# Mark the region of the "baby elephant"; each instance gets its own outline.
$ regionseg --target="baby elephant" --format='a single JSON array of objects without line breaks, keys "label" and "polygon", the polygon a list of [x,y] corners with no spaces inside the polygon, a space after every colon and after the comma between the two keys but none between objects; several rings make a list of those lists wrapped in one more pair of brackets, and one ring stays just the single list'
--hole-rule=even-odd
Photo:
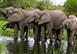
[{"label": "baby elephant", "polygon": [[70,15],[68,19],[67,19],[63,22],[63,26],[66,28],[67,32],[68,44],[68,45],[72,45],[72,41],[75,35],[76,35],[76,41],[77,39],[77,20],[76,16],[72,15]]}]

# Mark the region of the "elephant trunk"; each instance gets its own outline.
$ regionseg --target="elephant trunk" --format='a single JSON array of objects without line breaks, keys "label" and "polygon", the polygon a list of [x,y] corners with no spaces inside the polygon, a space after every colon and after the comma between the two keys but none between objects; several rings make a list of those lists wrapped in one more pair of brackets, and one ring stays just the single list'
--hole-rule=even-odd
[{"label": "elephant trunk", "polygon": [[[4,26],[3,24],[2,30],[6,30],[7,27],[8,29],[8,27],[10,23],[14,23],[13,22],[10,22],[6,23]],[[6,28],[4,28],[5,26]]]},{"label": "elephant trunk", "polygon": [[[3,25],[2,30],[6,30],[7,27],[9,23],[10,22],[6,23],[7,24]],[[6,27],[6,28],[3,27],[7,26]]]}]

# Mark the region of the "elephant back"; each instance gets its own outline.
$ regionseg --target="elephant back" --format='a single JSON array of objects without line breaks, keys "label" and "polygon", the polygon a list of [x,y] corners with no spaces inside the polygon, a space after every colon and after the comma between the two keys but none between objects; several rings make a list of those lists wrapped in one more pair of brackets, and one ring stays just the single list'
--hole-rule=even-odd
[{"label": "elephant back", "polygon": [[50,11],[51,16],[53,19],[53,25],[54,29],[58,29],[58,28],[62,27],[62,24],[65,19],[67,19],[67,16],[60,10],[53,10],[55,11]]},{"label": "elephant back", "polygon": [[21,8],[18,8],[14,10],[13,14],[9,17],[8,18],[7,20],[10,21],[17,21],[15,22],[23,20],[27,18],[32,15],[35,11],[41,11],[39,9],[29,10],[25,10]]}]

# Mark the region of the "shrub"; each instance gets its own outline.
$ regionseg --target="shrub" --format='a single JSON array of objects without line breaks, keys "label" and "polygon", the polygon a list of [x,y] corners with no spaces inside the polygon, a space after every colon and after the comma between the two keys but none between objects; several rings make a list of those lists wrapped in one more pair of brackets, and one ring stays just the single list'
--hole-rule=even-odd
[{"label": "shrub", "polygon": [[77,16],[77,0],[67,0],[64,5],[66,11],[70,13],[71,14],[75,14],[73,15]]}]

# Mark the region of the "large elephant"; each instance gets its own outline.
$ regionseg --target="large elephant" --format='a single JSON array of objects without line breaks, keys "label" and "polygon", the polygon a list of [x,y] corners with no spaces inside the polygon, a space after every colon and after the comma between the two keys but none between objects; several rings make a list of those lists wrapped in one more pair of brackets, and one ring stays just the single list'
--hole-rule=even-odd
[{"label": "large elephant", "polygon": [[[45,29],[44,31],[44,26],[48,29],[49,37],[50,37],[50,41],[52,41],[53,37],[52,36],[52,30],[54,29],[58,29],[62,28],[62,24],[65,19],[67,18],[65,14],[60,10],[56,10],[52,11],[45,10],[43,11],[35,12],[35,13],[30,16],[30,17],[25,20],[26,21],[28,21],[28,23],[33,23],[41,26],[41,33],[42,41],[45,41],[44,37],[45,38],[44,33]],[[62,31],[59,32],[62,33]],[[60,37],[61,37],[61,36],[60,35]]]},{"label": "large elephant", "polygon": [[[17,34],[18,32],[17,31],[18,31],[18,28],[17,28],[17,22],[19,24],[19,28],[21,33],[21,38],[24,39],[24,28],[25,28],[25,26],[27,27],[26,29],[27,29],[27,36],[28,36],[29,30],[28,28],[29,26],[26,24],[24,19],[27,19],[28,17],[31,16],[35,11],[40,11],[39,9],[32,9],[32,10],[23,10],[22,8],[14,8],[14,7],[3,8],[3,9],[0,9],[0,12],[4,15],[4,17],[6,17],[8,21],[15,22],[15,26],[14,26],[14,29],[17,29],[15,30],[15,33],[14,32],[15,36],[17,36]],[[17,38],[17,37],[14,37]],[[17,33],[16,32],[17,32]]]},{"label": "large elephant", "polygon": [[72,15],[71,15],[67,18],[69,19],[67,19],[63,22],[63,26],[66,28],[67,32],[68,44],[68,45],[72,45],[72,41],[75,35],[76,37],[76,41],[77,39],[77,20],[76,16]]}]

